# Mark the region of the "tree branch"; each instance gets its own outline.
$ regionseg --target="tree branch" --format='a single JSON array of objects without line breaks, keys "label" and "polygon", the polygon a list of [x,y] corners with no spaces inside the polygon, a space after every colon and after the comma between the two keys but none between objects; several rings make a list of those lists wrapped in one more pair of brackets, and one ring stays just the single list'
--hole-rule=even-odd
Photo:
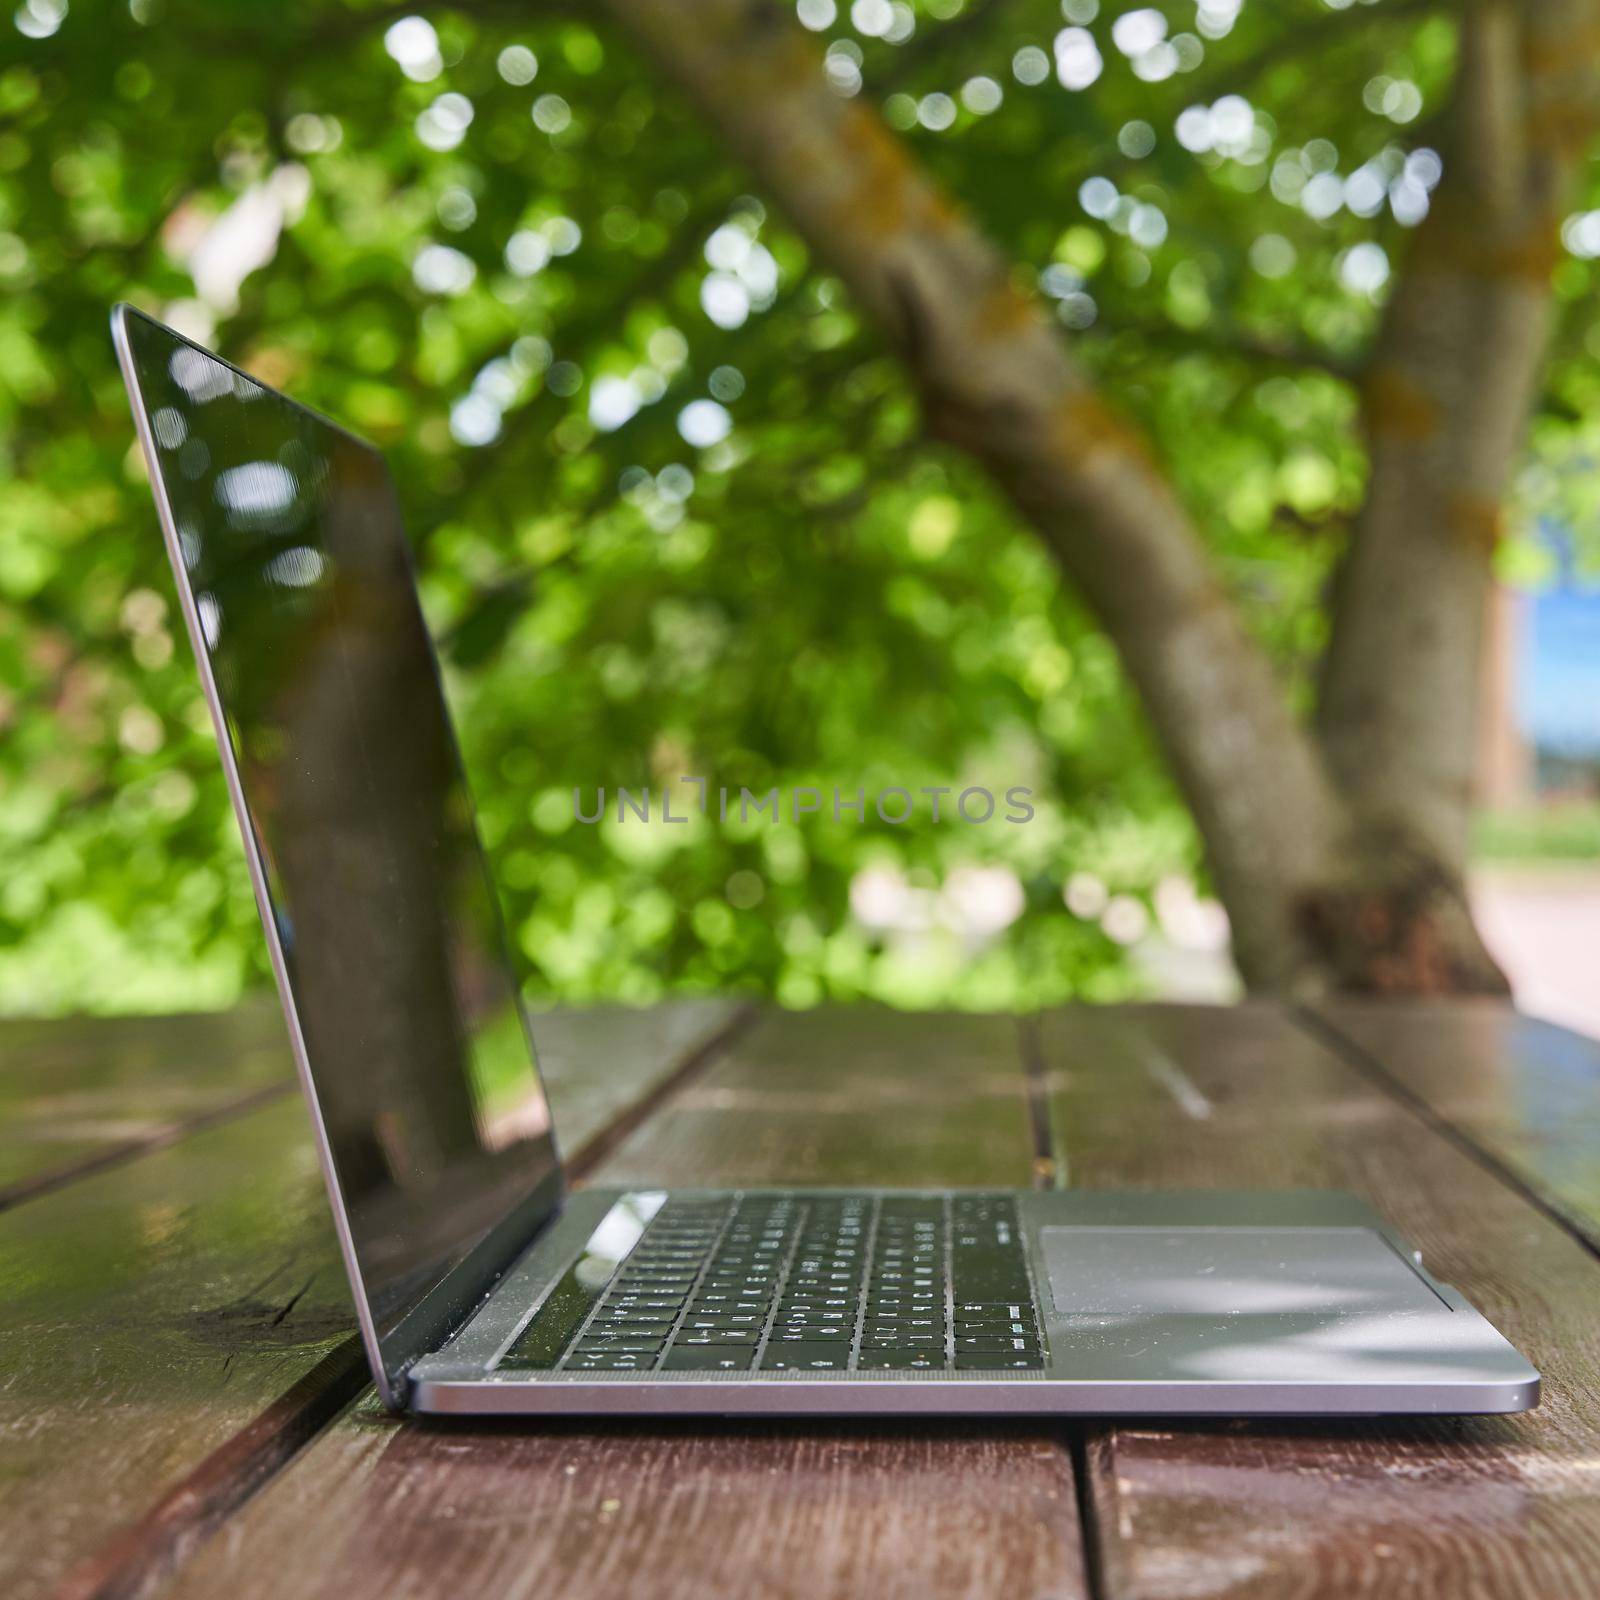
[{"label": "tree branch", "polygon": [[1299,891],[1325,873],[1340,832],[1341,815],[1310,740],[1296,725],[1262,652],[1250,639],[1213,569],[1191,520],[1141,435],[1106,404],[1037,302],[1016,288],[1008,263],[921,170],[869,109],[829,91],[814,47],[774,0],[703,0],[690,28],[674,0],[609,0],[611,9],[652,51],[751,166],[817,255],[830,264],[912,370],[921,393],[927,427],[979,460],[1039,533],[1115,641],[1146,705],[1210,847],[1213,867],[1231,910],[1240,961],[1258,982],[1289,982],[1302,954],[1296,911]]},{"label": "tree branch", "polygon": [[1179,353],[1195,353],[1236,359],[1258,365],[1318,371],[1348,383],[1360,383],[1368,363],[1293,339],[1273,337],[1231,324],[1208,323],[1192,328],[1159,318],[1124,314],[1119,308],[1106,311],[1089,332],[1111,336],[1128,333]]},{"label": "tree branch", "polygon": [[925,68],[939,64],[958,48],[980,40],[995,26],[1003,12],[1016,4],[1016,0],[976,0],[952,20],[935,24],[932,19],[926,19],[926,25],[914,38],[899,49],[883,74],[874,77],[871,86],[875,94],[881,95],[910,83]]},{"label": "tree branch", "polygon": [[1328,11],[1283,23],[1277,33],[1252,54],[1238,60],[1219,62],[1216,67],[1182,81],[1188,103],[1211,102],[1229,93],[1243,93],[1274,67],[1299,57],[1315,58],[1343,37],[1369,37],[1374,27],[1397,22],[1416,23],[1429,16],[1457,14],[1476,0],[1391,0],[1380,6]]}]

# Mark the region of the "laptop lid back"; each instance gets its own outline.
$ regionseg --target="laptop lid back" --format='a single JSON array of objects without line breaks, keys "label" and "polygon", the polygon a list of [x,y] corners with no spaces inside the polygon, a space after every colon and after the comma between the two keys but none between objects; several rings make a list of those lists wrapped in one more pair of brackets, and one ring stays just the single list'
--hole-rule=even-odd
[{"label": "laptop lid back", "polygon": [[476,1301],[558,1201],[560,1173],[546,1101],[429,636],[422,618],[393,483],[376,450],[132,309],[118,306],[112,325],[189,629],[214,719],[368,1349],[386,1400],[396,1400],[405,1369]]}]

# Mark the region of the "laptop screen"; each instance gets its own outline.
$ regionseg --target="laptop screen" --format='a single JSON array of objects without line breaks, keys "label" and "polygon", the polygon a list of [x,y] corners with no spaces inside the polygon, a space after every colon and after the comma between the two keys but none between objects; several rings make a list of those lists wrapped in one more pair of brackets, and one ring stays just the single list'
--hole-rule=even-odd
[{"label": "laptop screen", "polygon": [[364,1295],[381,1345],[404,1313],[557,1170],[549,1117],[430,641],[418,601],[392,481],[373,449],[138,314],[124,315],[125,352],[186,601],[218,700],[281,955]]}]

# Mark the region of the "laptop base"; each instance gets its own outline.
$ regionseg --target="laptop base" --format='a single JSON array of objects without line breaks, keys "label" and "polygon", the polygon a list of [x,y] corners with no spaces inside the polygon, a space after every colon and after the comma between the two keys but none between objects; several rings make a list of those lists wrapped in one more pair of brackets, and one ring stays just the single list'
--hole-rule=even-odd
[{"label": "laptop base", "polygon": [[[980,1198],[1013,1204],[1039,1319],[1038,1365],[1018,1370],[973,1370],[956,1365],[954,1324],[945,1329],[945,1362],[937,1367],[892,1371],[870,1366],[869,1312],[860,1314],[843,1365],[820,1371],[767,1368],[759,1353],[775,1348],[777,1314],[762,1328],[751,1364],[734,1371],[571,1370],[571,1356],[542,1371],[516,1367],[511,1353],[618,1207],[735,1207],[741,1202],[834,1208],[847,1198],[880,1217],[960,1204],[962,1191],[592,1191],[574,1195],[467,1326],[409,1373],[408,1406],[417,1412],[462,1415],[991,1415],[1340,1416],[1489,1414],[1525,1410],[1538,1403],[1539,1375],[1458,1292],[1435,1281],[1399,1237],[1358,1200],[1329,1193],[1121,1195],[1029,1190]],[[954,1306],[963,1280],[957,1265],[946,1298]]]}]

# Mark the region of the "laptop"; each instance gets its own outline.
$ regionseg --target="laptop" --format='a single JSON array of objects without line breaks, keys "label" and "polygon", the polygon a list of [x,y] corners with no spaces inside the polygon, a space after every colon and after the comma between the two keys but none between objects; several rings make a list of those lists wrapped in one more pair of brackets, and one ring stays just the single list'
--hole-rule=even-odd
[{"label": "laptop", "polygon": [[409,559],[395,487],[375,448],[125,304],[113,312],[113,334],[240,827],[372,1375],[388,1406],[431,1414],[1356,1414],[1509,1412],[1536,1404],[1540,1376],[1459,1293],[1434,1279],[1398,1234],[1353,1197],[1324,1193],[1159,1195],[1016,1191],[566,1189],[534,1048]]}]

